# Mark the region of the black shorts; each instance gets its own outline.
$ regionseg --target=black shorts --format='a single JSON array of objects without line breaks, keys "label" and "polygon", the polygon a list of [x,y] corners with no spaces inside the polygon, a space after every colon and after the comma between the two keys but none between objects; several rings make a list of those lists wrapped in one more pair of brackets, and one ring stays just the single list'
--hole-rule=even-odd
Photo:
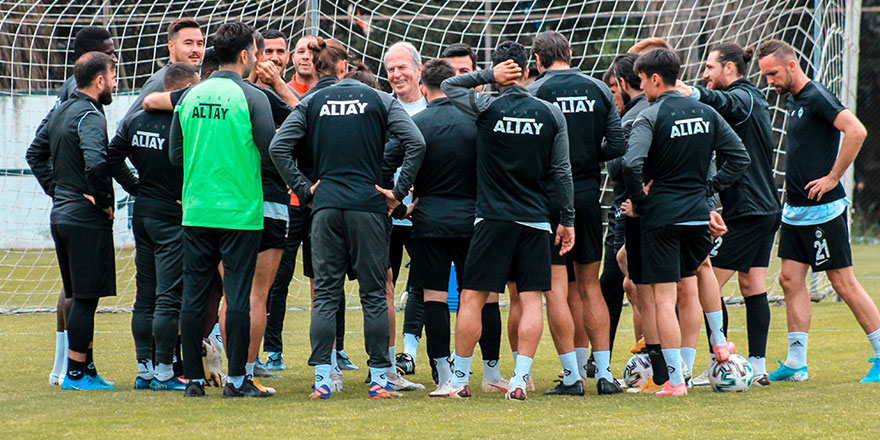
[{"label": "black shorts", "polygon": [[748,216],[727,221],[728,232],[723,236],[715,238],[714,246],[710,252],[711,262],[714,267],[746,273],[753,267],[768,267],[771,255],[776,233],[780,225],[780,215],[775,213],[770,215]]},{"label": "black shorts", "polygon": [[115,251],[113,241],[113,233],[111,229],[90,228],[64,224],[51,224],[50,229],[54,242],[64,290],[66,298],[92,299],[116,295],[116,282]]},{"label": "black shorts", "polygon": [[852,259],[846,210],[841,215],[827,222],[818,225],[796,226],[783,223],[781,229],[779,243],[778,256],[782,259],[791,260],[810,265],[814,272],[837,269],[852,266]]},{"label": "black shorts", "polygon": [[271,249],[283,249],[287,233],[287,221],[266,217],[264,217],[264,223],[258,252],[262,252]]},{"label": "black shorts", "polygon": [[672,282],[677,282],[684,277],[692,276],[694,272],[706,258],[713,245],[708,225],[690,226],[670,225],[646,231],[643,237],[642,258],[642,270],[643,280],[645,284]]},{"label": "black shorts", "polygon": [[410,254],[411,264],[409,275],[409,282],[412,286],[437,291],[444,291],[448,289],[450,273],[450,265],[454,263],[457,268],[456,273],[459,283],[461,279],[466,266],[466,260],[471,238],[410,238],[407,248]]},{"label": "black shorts", "polygon": [[603,224],[602,211],[600,203],[600,190],[575,191],[574,196],[575,218],[574,224],[575,234],[575,244],[571,251],[567,254],[569,259],[576,263],[584,265],[601,261],[603,248]]},{"label": "black shorts", "polygon": [[636,284],[647,284],[643,281],[642,268],[642,261],[641,257],[642,253],[641,247],[642,238],[641,234],[640,219],[636,218],[624,217],[625,227],[625,245],[627,261],[627,268],[629,279]]},{"label": "black shorts", "polygon": [[494,292],[504,292],[506,281],[511,280],[516,282],[518,291],[549,291],[551,286],[550,261],[550,242],[547,238],[548,232],[509,221],[483,220],[475,226],[474,234],[469,247],[462,286],[465,289]]},{"label": "black shorts", "polygon": [[566,266],[568,282],[572,282],[576,281],[574,266],[572,258],[569,257],[573,250],[563,255],[559,255],[561,248],[561,244],[555,244],[556,236],[556,230],[558,225],[551,223],[551,230],[555,232],[548,234],[550,243],[551,265],[557,266],[562,265]]}]

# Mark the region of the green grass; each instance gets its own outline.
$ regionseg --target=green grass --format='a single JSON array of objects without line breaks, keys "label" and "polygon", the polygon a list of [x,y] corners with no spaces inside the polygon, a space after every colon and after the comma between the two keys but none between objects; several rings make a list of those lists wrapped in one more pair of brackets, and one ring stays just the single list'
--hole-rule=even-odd
[{"label": "green grass", "polygon": [[[263,382],[278,389],[278,396],[263,400],[222,400],[218,389],[208,389],[208,398],[187,401],[178,394],[130,390],[136,369],[128,314],[100,314],[96,321],[97,362],[103,376],[120,384],[118,392],[63,392],[46,384],[54,352],[54,314],[0,316],[0,438],[245,438],[270,437],[283,438],[373,438],[393,436],[401,438],[527,437],[588,438],[865,438],[876,436],[880,399],[880,386],[857,383],[867,370],[870,351],[863,333],[844,304],[826,301],[815,305],[809,349],[810,381],[805,383],[774,383],[770,388],[755,388],[744,394],[720,394],[704,388],[693,390],[687,398],[662,398],[644,395],[597,396],[591,380],[585,398],[547,398],[534,392],[526,403],[504,401],[502,395],[477,393],[470,401],[439,401],[427,398],[427,391],[410,393],[398,401],[367,401],[363,372],[345,372],[346,390],[321,403],[307,401],[313,372],[307,366],[309,312],[289,311],[285,325],[286,362],[288,366],[281,379],[268,379]],[[876,301],[880,301],[880,246],[854,246],[857,274]],[[533,369],[539,392],[552,386],[559,366],[549,333],[545,330]],[[785,355],[785,315],[782,307],[774,307],[767,360],[768,368]],[[612,361],[614,374],[620,376],[632,341],[631,309],[625,308]],[[360,311],[348,311],[347,352],[358,365],[365,367]],[[744,351],[747,347],[744,307],[731,307],[731,337]],[[422,343],[415,381],[428,384],[431,380]],[[502,371],[508,374],[513,369],[505,336],[502,351]],[[695,368],[702,369],[708,360],[703,336]],[[471,382],[478,389],[482,368],[477,360]]]}]

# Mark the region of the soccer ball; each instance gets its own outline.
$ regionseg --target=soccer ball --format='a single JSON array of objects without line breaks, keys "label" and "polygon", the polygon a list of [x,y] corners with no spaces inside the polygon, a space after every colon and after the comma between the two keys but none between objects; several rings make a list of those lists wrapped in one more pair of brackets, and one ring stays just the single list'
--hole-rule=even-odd
[{"label": "soccer ball", "polygon": [[731,354],[728,362],[718,362],[713,365],[710,371],[709,378],[710,383],[715,391],[724,392],[744,392],[748,390],[754,375],[752,368],[746,358],[736,354]]},{"label": "soccer ball", "polygon": [[623,374],[623,379],[627,387],[632,388],[638,387],[644,384],[647,380],[649,378],[653,376],[653,372],[649,356],[646,354],[637,354],[632,356],[626,364]]}]

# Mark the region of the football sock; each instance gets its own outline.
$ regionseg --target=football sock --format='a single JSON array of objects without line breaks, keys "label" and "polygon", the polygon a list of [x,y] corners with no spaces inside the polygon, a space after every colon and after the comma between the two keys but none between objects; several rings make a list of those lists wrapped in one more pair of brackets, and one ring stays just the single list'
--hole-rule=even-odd
[{"label": "football sock", "polygon": [[725,343],[725,337],[722,331],[723,321],[723,313],[720,311],[705,313],[705,315],[710,343],[713,347],[721,345]]},{"label": "football sock", "polygon": [[486,303],[481,310],[481,316],[482,330],[479,344],[483,360],[493,360],[498,361],[500,357],[500,352],[502,328],[502,322],[498,303]]},{"label": "football sock", "polygon": [[452,386],[457,387],[467,385],[469,381],[469,375],[472,357],[463,357],[455,354],[454,359],[453,374],[451,380]]},{"label": "football sock", "polygon": [[880,329],[879,329],[867,335],[867,337],[872,347],[873,351],[873,358],[880,358]]},{"label": "football sock", "polygon": [[385,369],[386,374],[391,375],[396,374],[395,357],[396,359],[395,352],[396,354],[395,346],[391,345],[388,349],[389,356],[390,362],[390,366]]},{"label": "football sock", "polygon": [[[452,374],[447,357],[441,357],[433,359],[436,363],[436,367],[438,374],[438,383],[441,385],[445,383],[450,380]],[[484,374],[485,377],[485,371]]]},{"label": "football sock", "polygon": [[567,352],[569,353],[560,354],[559,357],[563,370],[563,376],[562,378],[563,384],[568,385],[574,384],[580,377],[577,357],[575,352]]},{"label": "football sock", "polygon": [[788,332],[788,350],[787,357],[784,363],[787,367],[795,369],[806,366],[806,359],[808,336],[807,332]]},{"label": "football sock", "polygon": [[766,347],[771,315],[766,293],[745,297],[744,300],[746,308],[749,349],[749,358],[764,358],[766,354]]},{"label": "football sock", "polygon": [[67,353],[69,348],[69,344],[68,333],[66,329],[63,333],[64,333],[64,339],[63,352],[62,350],[63,356],[63,361],[62,368],[59,373],[66,373],[68,366],[68,360]]},{"label": "football sock", "polygon": [[425,301],[425,332],[427,353],[430,358],[435,360],[441,357],[446,358],[451,354],[449,350],[450,344],[450,322],[449,311],[447,303],[438,301]]},{"label": "football sock", "polygon": [[76,361],[72,359],[68,359],[68,364],[67,377],[72,380],[78,380],[84,377],[85,367],[85,363],[83,362]]},{"label": "football sock", "polygon": [[[419,342],[419,336],[412,334],[404,333],[404,347],[403,352],[410,355],[415,363],[415,359],[416,360]],[[394,362],[394,359],[391,360]]]},{"label": "football sock", "polygon": [[693,367],[695,359],[696,353],[696,349],[691,347],[684,347],[684,346],[680,348],[680,355],[689,372],[693,375]]},{"label": "football sock", "polygon": [[752,368],[755,375],[766,374],[765,357],[755,357],[749,356],[748,361]]},{"label": "football sock", "polygon": [[170,379],[174,376],[173,364],[168,364],[158,363],[155,368],[154,376],[157,381],[166,381]]},{"label": "football sock", "polygon": [[87,354],[85,372],[90,376],[97,376],[98,374],[93,358],[93,350],[90,346],[85,354]]},{"label": "football sock", "polygon": [[498,360],[483,360],[483,380],[490,382],[497,382],[502,378],[500,372],[499,364]]},{"label": "football sock", "polygon": [[517,359],[518,353],[519,352],[515,351],[516,350],[512,351],[512,358],[515,365]]},{"label": "football sock", "polygon": [[243,384],[245,377],[246,376],[228,376],[228,382],[234,384],[232,385],[236,388],[240,388]]},{"label": "football sock", "polygon": [[249,362],[245,364],[245,370],[246,376],[251,377],[251,379],[254,375],[255,362]]},{"label": "football sock", "polygon": [[603,378],[609,381],[613,381],[613,377],[610,370],[610,357],[611,353],[607,350],[601,351],[593,351],[592,356],[596,365],[596,381]]},{"label": "football sock", "polygon": [[670,385],[675,386],[683,383],[684,379],[682,373],[681,366],[682,360],[679,348],[671,348],[669,349],[662,349],[662,355],[666,362],[667,366]]},{"label": "football sock", "polygon": [[[382,368],[378,368],[370,367],[371,382],[379,385],[383,387],[388,387],[388,377],[387,370]],[[329,374],[328,376],[328,384],[329,382]]]},{"label": "football sock", "polygon": [[222,339],[222,335],[220,329],[219,323],[215,323],[215,324],[209,336],[217,340],[220,344],[221,350],[223,349],[224,343]]},{"label": "football sock", "polygon": [[331,366],[328,364],[319,364],[314,366],[315,379],[315,383],[314,385],[315,389],[325,385],[329,388],[331,383],[330,377],[331,371]]},{"label": "football sock", "polygon": [[661,385],[669,379],[668,372],[665,359],[662,353],[660,344],[648,344],[646,346],[651,363],[653,372],[653,380],[657,385]]},{"label": "football sock", "polygon": [[56,375],[60,375],[64,372],[63,367],[64,359],[66,359],[67,354],[65,348],[65,343],[66,337],[65,332],[61,331],[62,332],[56,332],[56,345],[55,358],[52,373]]},{"label": "football sock", "polygon": [[152,360],[148,359],[138,359],[138,372],[137,376],[143,379],[149,380],[153,378],[154,376]]},{"label": "football sock", "polygon": [[576,347],[575,352],[577,360],[579,376],[583,379],[587,379],[587,372],[589,353],[589,349],[586,347]]},{"label": "football sock", "polygon": [[527,379],[530,377],[531,367],[533,359],[523,355],[518,355],[513,375],[510,380],[510,390],[518,386],[525,387]]},{"label": "football sock", "polygon": [[341,373],[341,371],[338,366],[337,356],[338,352],[337,349],[332,349],[330,362],[331,368],[331,373]]}]

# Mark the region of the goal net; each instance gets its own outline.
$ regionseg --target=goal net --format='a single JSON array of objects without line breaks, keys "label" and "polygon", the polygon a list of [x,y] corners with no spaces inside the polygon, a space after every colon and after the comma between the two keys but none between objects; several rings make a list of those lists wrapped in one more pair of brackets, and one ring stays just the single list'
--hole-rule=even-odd
[{"label": "goal net", "polygon": [[[616,55],[625,52],[634,42],[647,37],[661,37],[678,50],[683,60],[683,80],[695,83],[709,47],[731,40],[750,47],[768,38],[779,38],[794,45],[809,76],[822,81],[852,109],[855,103],[860,2],[837,0],[722,0],[462,1],[440,0],[429,1],[223,0],[71,0],[0,0],[0,313],[53,309],[61,284],[48,224],[51,201],[40,189],[23,159],[39,121],[53,105],[58,88],[73,71],[72,36],[83,27],[93,25],[109,28],[117,46],[119,90],[107,112],[110,134],[146,79],[167,62],[166,25],[178,17],[194,17],[201,23],[211,45],[211,36],[224,21],[243,20],[261,30],[278,29],[290,36],[289,47],[304,33],[336,38],[375,71],[387,88],[381,58],[386,48],[397,41],[413,42],[425,59],[435,57],[449,44],[463,41],[476,49],[481,67],[488,68],[491,49],[502,40],[513,39],[529,47],[536,32],[556,29],[571,40],[575,66],[599,78]],[[135,292],[133,246],[130,215],[131,199],[117,187],[117,216],[114,229],[116,247],[118,296],[103,300],[101,305],[124,310],[132,305]],[[784,102],[767,88],[777,140],[775,170],[781,191],[784,171]],[[289,306],[309,307],[309,282],[297,274],[290,287]],[[751,64],[748,77],[764,87],[755,62]],[[604,182],[605,202],[609,199],[610,182]],[[348,303],[357,305],[356,295],[348,295]],[[404,271],[398,286],[400,292],[407,276]]]}]

